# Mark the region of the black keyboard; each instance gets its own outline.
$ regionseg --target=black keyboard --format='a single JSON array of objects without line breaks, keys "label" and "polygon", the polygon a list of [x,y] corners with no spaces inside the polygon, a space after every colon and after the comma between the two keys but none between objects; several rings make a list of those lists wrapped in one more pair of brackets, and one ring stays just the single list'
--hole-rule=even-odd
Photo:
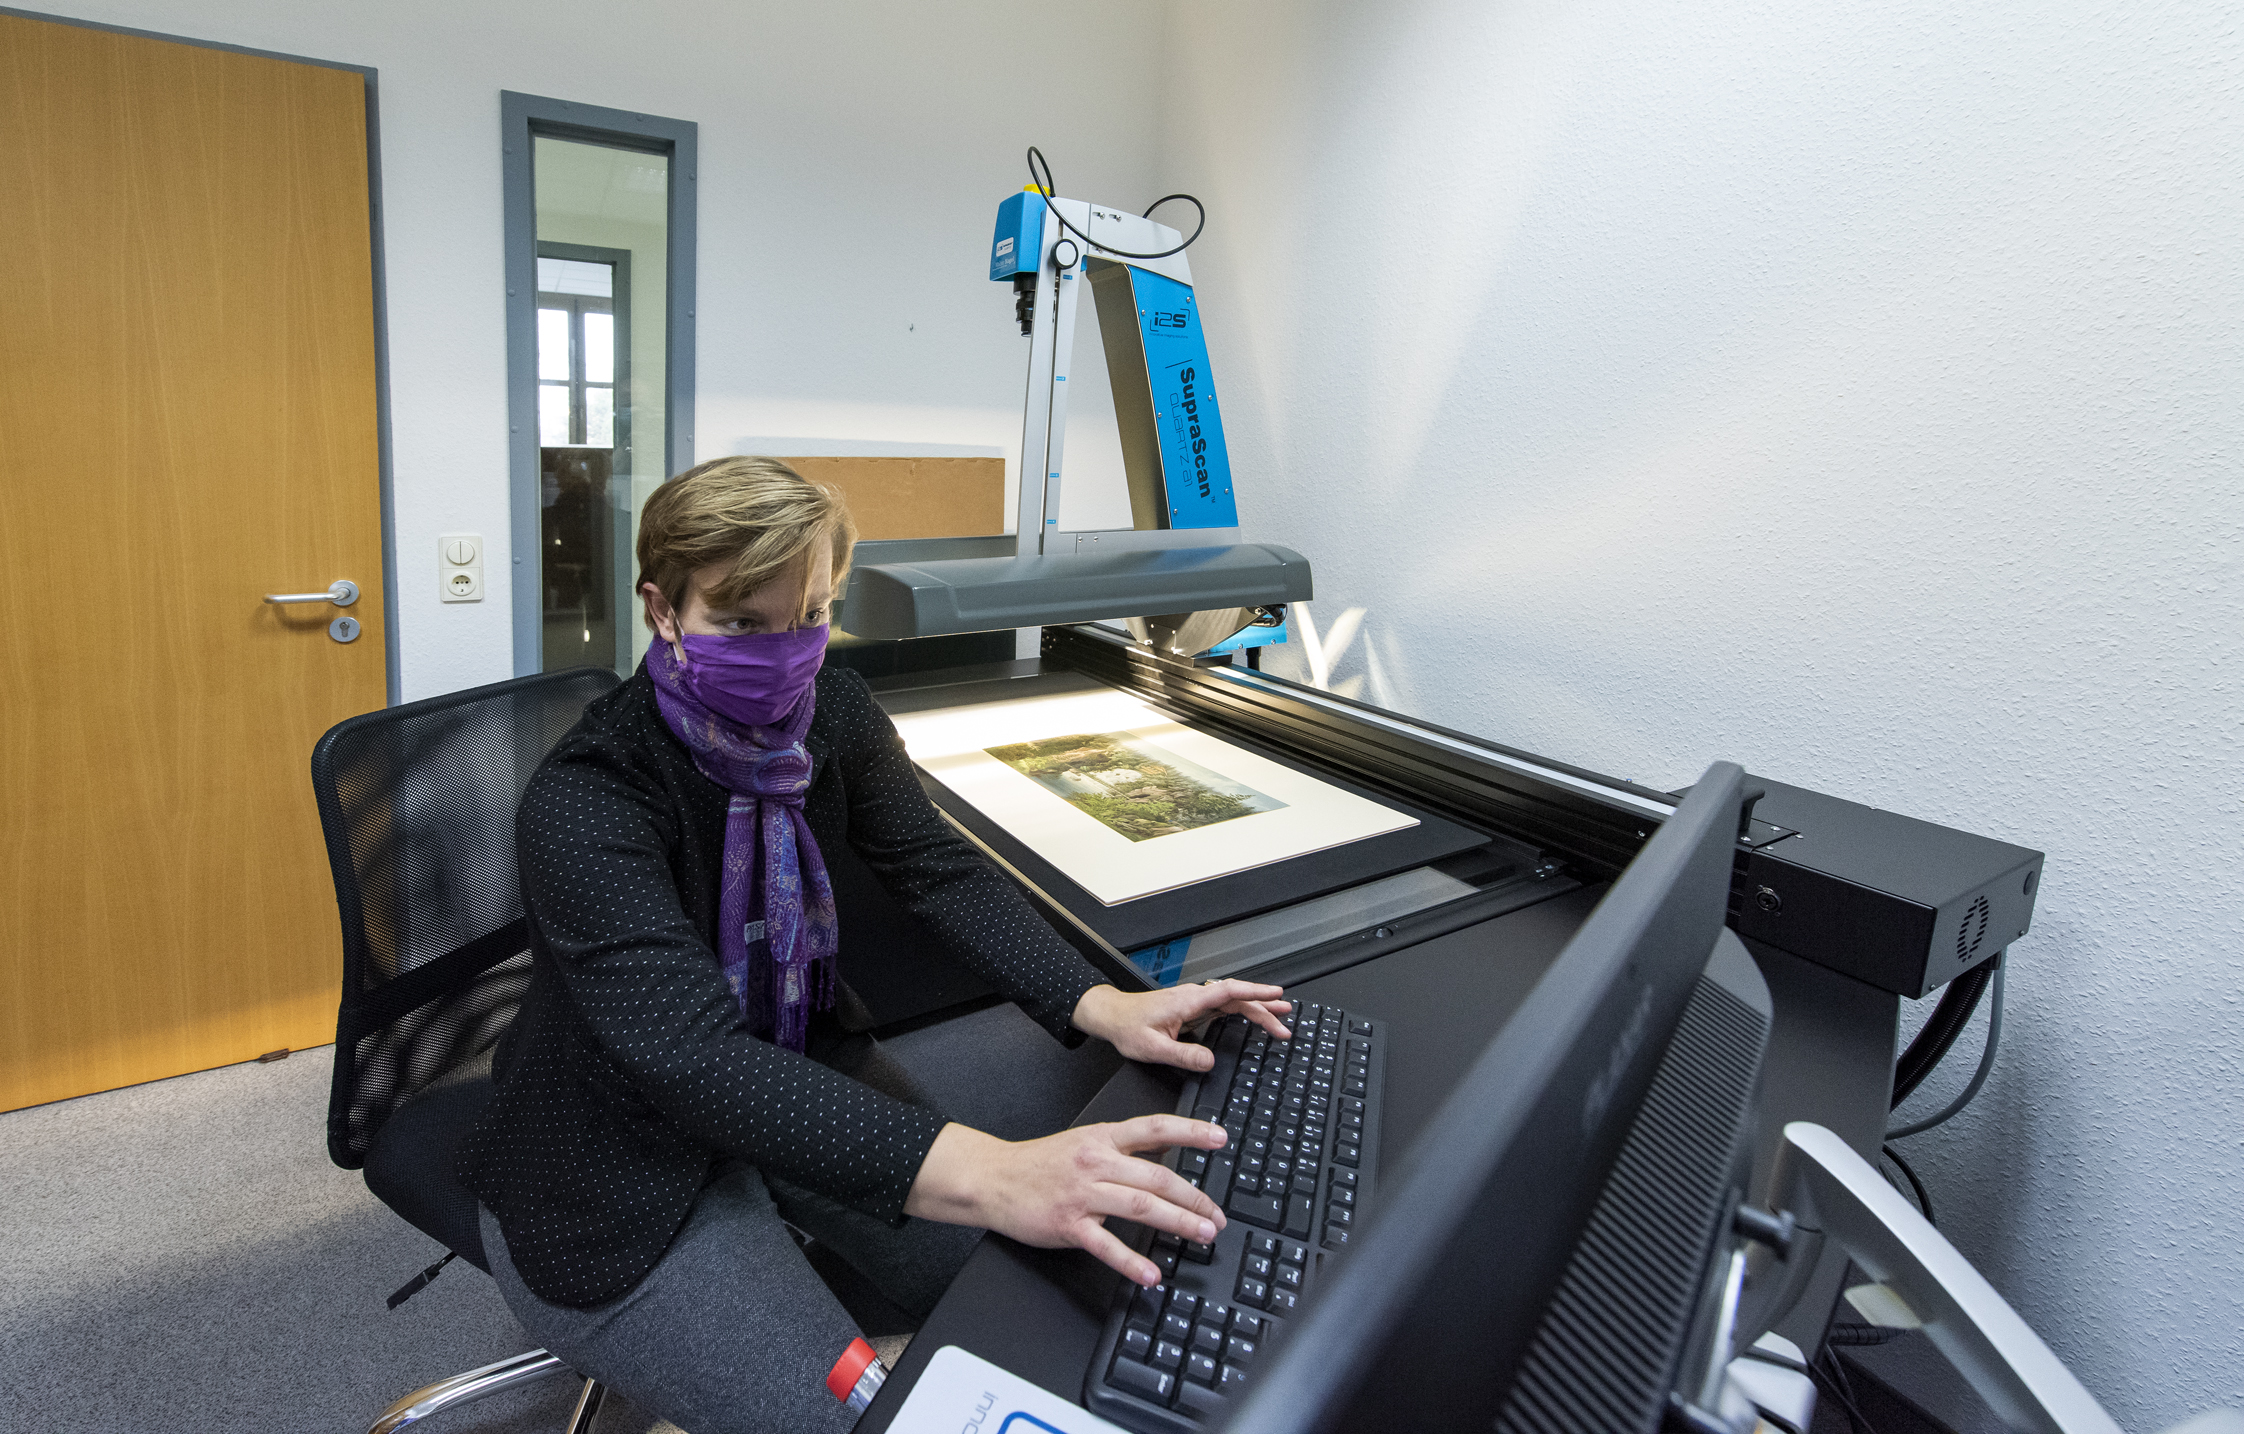
[{"label": "black keyboard", "polygon": [[1100,1416],[1141,1434],[1190,1434],[1211,1423],[1238,1398],[1305,1297],[1327,1256],[1344,1249],[1372,1197],[1379,1137],[1385,1022],[1309,1002],[1292,1014],[1293,1040],[1275,1039],[1240,1016],[1212,1022],[1200,1039],[1216,1052],[1213,1070],[1187,1085],[1177,1112],[1224,1125],[1230,1138],[1221,1151],[1171,1150],[1163,1159],[1222,1206],[1229,1222],[1213,1244],[1190,1243],[1139,1228],[1132,1246],[1159,1265],[1165,1281],[1150,1289],[1122,1281],[1085,1383],[1085,1404]]}]

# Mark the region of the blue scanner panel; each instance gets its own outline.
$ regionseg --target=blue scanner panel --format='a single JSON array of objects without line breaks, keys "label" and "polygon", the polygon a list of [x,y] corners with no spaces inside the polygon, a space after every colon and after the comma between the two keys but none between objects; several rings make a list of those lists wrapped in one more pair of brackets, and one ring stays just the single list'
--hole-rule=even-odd
[{"label": "blue scanner panel", "polygon": [[1128,270],[1139,318],[1158,435],[1169,522],[1171,528],[1225,528],[1238,526],[1237,512],[1219,412],[1209,371],[1208,356],[1191,286],[1134,267]]},{"label": "blue scanner panel", "polygon": [[1040,264],[1046,202],[1040,195],[1023,190],[1000,203],[991,257],[990,280],[1008,281],[1017,274],[1037,272]]}]

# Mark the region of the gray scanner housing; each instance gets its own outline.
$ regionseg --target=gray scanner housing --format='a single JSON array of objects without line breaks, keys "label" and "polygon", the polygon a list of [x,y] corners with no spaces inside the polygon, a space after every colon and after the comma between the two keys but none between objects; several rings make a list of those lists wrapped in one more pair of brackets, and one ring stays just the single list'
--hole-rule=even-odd
[{"label": "gray scanner housing", "polygon": [[840,621],[851,634],[868,639],[891,640],[1298,602],[1312,598],[1311,564],[1295,551],[1271,544],[1247,543],[1088,554],[1040,555],[884,563],[854,569]]}]

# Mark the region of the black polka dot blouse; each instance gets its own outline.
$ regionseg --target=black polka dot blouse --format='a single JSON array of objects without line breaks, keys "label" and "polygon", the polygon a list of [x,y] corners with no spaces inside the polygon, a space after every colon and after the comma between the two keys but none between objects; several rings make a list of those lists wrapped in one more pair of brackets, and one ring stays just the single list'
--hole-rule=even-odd
[{"label": "black polka dot blouse", "polygon": [[[512,1259],[533,1291],[552,1302],[582,1308],[615,1298],[639,1282],[666,1249],[717,1160],[727,1155],[895,1222],[941,1119],[748,1033],[714,951],[727,792],[701,775],[660,715],[645,668],[593,704],[534,774],[518,813],[518,857],[533,939],[533,975],[519,1015],[494,1059],[496,1095],[460,1150],[461,1176],[500,1221]],[[1082,1040],[1067,1022],[1081,994],[1104,979],[1036,914],[1014,886],[946,825],[920,787],[900,738],[857,674],[829,667],[817,676],[817,713],[804,741],[815,765],[804,814],[822,850],[850,844],[895,898],[964,963],[1064,1042]],[[851,912],[839,912],[846,948]]]}]

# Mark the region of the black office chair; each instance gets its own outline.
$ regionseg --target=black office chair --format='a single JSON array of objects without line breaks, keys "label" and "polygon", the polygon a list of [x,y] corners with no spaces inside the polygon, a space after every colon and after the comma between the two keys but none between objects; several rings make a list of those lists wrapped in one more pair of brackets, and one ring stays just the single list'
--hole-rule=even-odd
[{"label": "black office chair", "polygon": [[[513,1019],[530,977],[529,937],[516,874],[514,811],[533,771],[588,703],[618,683],[613,671],[581,668],[521,678],[354,717],[327,731],[313,750],[312,775],[340,908],[344,968],[328,1126],[330,1157],[344,1169],[362,1169],[374,1195],[451,1252],[391,1299],[393,1308],[456,1256],[488,1272],[475,1198],[454,1174],[454,1151],[491,1096],[491,1048]],[[570,1372],[558,1357],[536,1350],[425,1386],[393,1404],[372,1426],[372,1434],[390,1434],[429,1416],[533,1380]],[[604,1396],[601,1386],[587,1378],[567,1430],[589,1434]]]}]

